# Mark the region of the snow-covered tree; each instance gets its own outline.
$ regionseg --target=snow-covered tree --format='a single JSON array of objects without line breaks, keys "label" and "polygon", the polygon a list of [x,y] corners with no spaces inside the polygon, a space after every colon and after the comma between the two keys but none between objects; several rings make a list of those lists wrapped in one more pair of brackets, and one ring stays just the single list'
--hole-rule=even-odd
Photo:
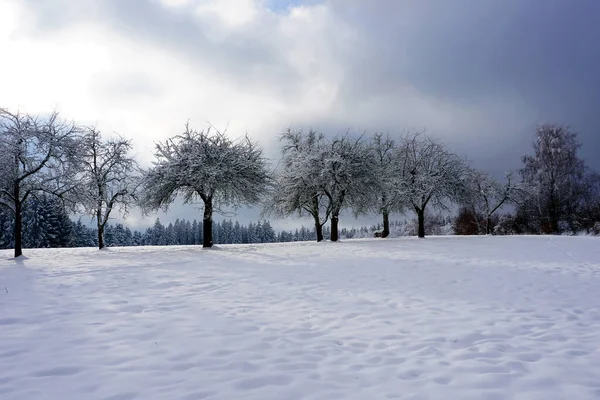
[{"label": "snow-covered tree", "polygon": [[23,211],[22,224],[23,228],[22,235],[22,243],[24,248],[46,248],[48,240],[48,230],[51,208],[43,195],[39,195],[35,196],[30,196],[27,200]]},{"label": "snow-covered tree", "polygon": [[110,228],[111,237],[111,241],[105,240],[108,246],[131,246],[131,232],[129,228],[125,228],[122,223],[118,223],[114,226],[110,225],[107,225],[107,239],[108,237],[108,228]]},{"label": "snow-covered tree", "polygon": [[176,244],[181,245],[185,245],[189,244],[188,241],[188,236],[189,232],[185,220],[176,219],[173,226],[174,231],[175,235],[175,240]]},{"label": "snow-covered tree", "polygon": [[29,197],[41,192],[59,196],[63,196],[74,188],[76,140],[79,130],[77,126],[60,120],[58,112],[53,112],[47,116],[37,116],[20,112],[13,112],[0,108],[0,205],[12,211],[14,218],[14,257],[22,256],[22,222],[23,208]]},{"label": "snow-covered tree", "polygon": [[138,231],[137,230],[133,232],[132,237],[132,246],[139,246],[143,245],[143,238],[142,234]]},{"label": "snow-covered tree", "polygon": [[174,245],[178,244],[177,242],[177,238],[175,232],[173,223],[169,223],[165,229],[165,244],[171,246],[169,245]]},{"label": "snow-covered tree", "polygon": [[80,218],[72,227],[72,245],[75,247],[92,247],[97,245],[96,240],[97,235],[94,230],[89,228],[82,223]]},{"label": "snow-covered tree", "polygon": [[600,234],[600,174],[593,172],[588,172],[584,178],[582,184],[582,193],[577,202],[573,207],[573,216],[568,220],[573,222],[572,232],[583,231],[590,233]]},{"label": "snow-covered tree", "polygon": [[237,244],[241,244],[242,242],[242,228],[238,221],[236,221],[234,225],[233,236],[233,243]]},{"label": "snow-covered tree", "polygon": [[98,245],[99,249],[105,248],[104,231],[112,212],[118,210],[124,217],[135,200],[136,187],[140,179],[137,163],[131,153],[132,149],[131,141],[117,136],[104,140],[100,132],[95,128],[86,128],[80,144],[81,181],[76,192],[79,204],[83,207],[84,212],[95,217],[98,235]]},{"label": "snow-covered tree", "polygon": [[[493,178],[486,172],[477,170],[471,170],[468,174],[466,183],[467,187],[466,199],[465,203],[474,217],[474,221],[477,226],[478,232],[485,231],[486,234],[491,234],[493,229],[492,222],[492,217],[502,206],[515,201],[520,197],[521,191],[520,186],[516,185],[511,173],[507,174],[505,182],[502,183]],[[482,215],[485,225],[483,230],[479,225],[478,215]]]},{"label": "snow-covered tree", "polygon": [[236,207],[255,204],[259,202],[271,182],[266,160],[261,149],[246,136],[235,141],[228,138],[225,134],[210,128],[205,131],[196,131],[187,124],[183,133],[156,145],[154,166],[148,170],[143,181],[144,191],[141,204],[145,210],[167,209],[177,195],[182,194],[184,202],[188,203],[200,198],[204,205],[203,228],[203,247],[211,247],[213,243],[212,232],[213,212],[224,212],[226,207]]},{"label": "snow-covered tree", "polygon": [[[331,218],[331,241],[338,240],[338,224],[341,211],[345,208],[366,204],[374,174],[369,165],[368,148],[361,138],[353,138],[348,135],[338,136],[330,140],[312,130],[306,133],[289,129],[281,138],[284,142],[282,163],[277,174],[277,185],[265,207],[266,213],[279,217],[286,217],[297,213],[301,216],[308,215],[313,218],[317,242],[323,239],[323,225]],[[355,210],[363,210],[359,206]]]},{"label": "snow-covered tree", "polygon": [[259,240],[256,233],[256,226],[254,223],[250,222],[247,227],[246,232],[246,238],[245,243],[257,243],[260,241]]},{"label": "snow-covered tree", "polygon": [[275,232],[272,227],[269,221],[264,221],[262,225],[262,228],[263,232],[262,237],[263,243],[273,243],[277,241],[277,237]]},{"label": "snow-covered tree", "polygon": [[191,244],[197,245],[201,243],[202,243],[202,233],[203,229],[201,221],[199,224],[195,218],[192,224],[192,242]]},{"label": "snow-covered tree", "polygon": [[233,223],[231,219],[227,220],[223,220],[220,224],[220,234],[221,238],[220,243],[226,244],[224,243],[230,244],[234,241],[232,241],[233,233]]},{"label": "snow-covered tree", "polygon": [[190,221],[185,221],[185,225],[183,229],[184,229],[185,233],[185,244],[188,245],[192,245],[193,243],[193,236],[192,225]]},{"label": "snow-covered tree", "polygon": [[[69,247],[75,245],[73,231],[74,225],[71,221],[62,201],[56,197],[38,193],[29,197],[23,207],[22,224],[22,244],[23,248]],[[12,248],[14,241],[12,228],[14,225],[14,214],[7,209],[0,209],[0,244],[0,248]]]},{"label": "snow-covered tree", "polygon": [[570,221],[573,215],[577,212],[576,208],[586,189],[584,184],[587,171],[584,161],[577,154],[580,147],[575,134],[566,126],[546,124],[537,127],[533,147],[535,153],[522,157],[523,167],[520,171],[522,179],[528,192],[528,197],[521,206],[522,211],[535,220],[538,231],[545,233],[560,233]]},{"label": "snow-covered tree", "polygon": [[220,239],[221,233],[220,224],[213,221],[212,226],[211,235],[212,233],[212,242],[215,243],[221,243],[221,237]]},{"label": "snow-covered tree", "polygon": [[312,130],[306,133],[300,130],[288,129],[279,139],[284,142],[282,149],[282,159],[275,178],[276,182],[274,189],[263,207],[265,215],[271,215],[277,218],[285,218],[295,214],[299,216],[309,216],[313,218],[317,241],[323,241],[323,227],[331,215],[331,210],[325,198],[325,194],[322,190],[321,174],[322,170],[325,145],[325,139],[323,135]]},{"label": "snow-covered tree", "polygon": [[72,236],[71,238],[73,224],[69,217],[67,210],[63,202],[55,196],[46,196],[43,200],[47,211],[46,224],[46,246],[51,248],[60,247],[72,247]]},{"label": "snow-covered tree", "polygon": [[348,135],[336,136],[326,147],[323,156],[319,181],[321,188],[328,202],[328,207],[331,211],[331,224],[330,241],[337,241],[339,237],[338,223],[341,211],[346,208],[354,207],[355,212],[360,211],[362,207],[372,196],[372,189],[377,183],[376,172],[370,165],[371,158],[369,148],[361,138],[353,138]]},{"label": "snow-covered tree", "polygon": [[103,235],[107,245],[112,247],[113,246],[118,246],[117,239],[115,236],[115,227],[109,224],[105,227],[105,231]]},{"label": "snow-covered tree", "polygon": [[0,207],[0,249],[12,248],[14,244],[13,230],[12,228],[14,225],[13,216],[11,212],[9,215],[9,210]]},{"label": "snow-covered tree", "polygon": [[157,218],[152,228],[148,232],[147,244],[154,245],[166,245],[166,239],[165,228],[163,224],[161,223],[159,218]]},{"label": "snow-covered tree", "polygon": [[398,179],[402,177],[397,172],[398,166],[401,160],[401,154],[398,149],[394,140],[387,135],[377,133],[371,138],[370,147],[370,162],[368,167],[373,171],[373,183],[371,192],[371,196],[366,198],[367,202],[359,207],[377,212],[382,215],[383,221],[382,238],[388,237],[390,233],[389,216],[391,212],[397,211],[401,211],[404,206],[397,201],[401,199],[396,192],[398,188]]},{"label": "snow-covered tree", "polygon": [[404,137],[401,150],[402,154],[402,164],[398,172],[400,176],[396,193],[399,203],[406,204],[416,212],[418,224],[418,237],[425,238],[425,211],[427,206],[439,209],[449,209],[450,203],[462,200],[465,193],[466,181],[466,176],[468,169],[466,162],[460,157],[449,150],[446,146],[423,133],[410,133]]}]

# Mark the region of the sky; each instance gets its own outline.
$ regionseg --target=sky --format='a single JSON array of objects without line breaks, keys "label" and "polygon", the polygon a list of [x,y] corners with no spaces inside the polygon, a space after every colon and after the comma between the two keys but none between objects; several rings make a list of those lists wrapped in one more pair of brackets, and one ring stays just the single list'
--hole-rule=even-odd
[{"label": "sky", "polygon": [[[139,162],[146,167],[152,162],[154,143],[181,132],[186,121],[201,130],[210,123],[237,138],[247,132],[275,163],[279,156],[278,135],[288,127],[317,129],[331,135],[341,132],[385,132],[394,136],[411,129],[425,130],[468,158],[473,165],[499,177],[520,166],[520,157],[531,151],[534,129],[540,123],[564,123],[577,132],[582,146],[581,154],[592,169],[600,170],[600,0],[370,0],[0,0],[0,106],[35,113],[58,109],[65,118],[97,126],[107,137],[115,132],[132,139]],[[197,208],[175,204],[168,215],[158,214],[162,221],[202,216]],[[142,217],[134,211],[126,221],[133,228],[152,224],[157,215]],[[257,210],[242,210],[236,218],[243,222],[259,218]],[[348,215],[340,223],[358,226],[377,219],[354,220]],[[298,226],[298,221],[271,221],[275,227]]]}]

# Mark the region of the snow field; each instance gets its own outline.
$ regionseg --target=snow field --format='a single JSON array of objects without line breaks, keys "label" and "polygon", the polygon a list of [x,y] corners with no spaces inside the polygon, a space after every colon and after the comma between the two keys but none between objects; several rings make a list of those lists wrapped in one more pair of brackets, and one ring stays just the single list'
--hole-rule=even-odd
[{"label": "snow field", "polygon": [[13,261],[10,251],[0,251],[0,400],[42,399],[308,399],[600,399],[600,240],[586,237],[433,237],[425,239],[355,240],[338,243],[295,243],[260,245],[224,245],[210,252],[197,247],[114,248],[103,252],[92,249],[43,249],[26,251],[27,259]]}]

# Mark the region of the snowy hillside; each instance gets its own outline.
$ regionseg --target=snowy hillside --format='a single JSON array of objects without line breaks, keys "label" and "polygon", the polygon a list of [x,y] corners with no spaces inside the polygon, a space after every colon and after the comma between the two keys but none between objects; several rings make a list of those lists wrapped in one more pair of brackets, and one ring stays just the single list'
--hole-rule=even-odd
[{"label": "snowy hillside", "polygon": [[358,399],[600,399],[600,239],[584,237],[433,237],[425,239],[357,240],[338,243],[295,243],[260,245],[225,245],[209,251],[196,247],[146,247],[138,248],[25,250],[26,259],[15,262],[10,251],[0,251],[0,400],[108,399],[117,400],[230,399]]}]

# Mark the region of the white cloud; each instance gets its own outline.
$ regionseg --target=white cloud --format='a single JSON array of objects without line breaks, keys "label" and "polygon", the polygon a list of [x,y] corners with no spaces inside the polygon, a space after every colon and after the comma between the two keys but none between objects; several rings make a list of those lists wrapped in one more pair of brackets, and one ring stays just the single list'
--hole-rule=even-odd
[{"label": "white cloud", "polygon": [[209,0],[200,2],[196,6],[195,11],[201,18],[205,17],[209,18],[213,16],[218,18],[221,23],[228,29],[238,29],[242,28],[255,20],[262,11],[259,2],[255,0]]},{"label": "white cloud", "polygon": [[[218,127],[228,126],[232,135],[240,135],[247,131],[261,141],[267,141],[285,128],[286,121],[324,115],[333,107],[342,72],[336,65],[326,39],[329,18],[323,7],[303,8],[285,15],[275,16],[258,1],[205,1],[201,6],[181,1],[178,7],[196,7],[200,19],[205,21],[209,12],[218,15],[220,23],[214,23],[211,28],[233,30],[260,19],[272,24],[262,28],[271,32],[276,52],[280,54],[295,81],[278,83],[268,82],[241,82],[227,71],[216,69],[209,58],[199,61],[188,55],[125,34],[100,21],[67,25],[59,30],[38,34],[19,29],[18,25],[30,11],[15,2],[5,3],[0,10],[3,19],[0,43],[8,57],[0,65],[0,104],[12,108],[18,107],[34,112],[42,112],[57,106],[66,117],[90,124],[96,124],[106,132],[116,131],[135,139],[136,148],[145,163],[151,157],[152,143],[176,133],[189,118],[196,126],[203,126],[207,120]],[[258,68],[251,64],[238,66],[240,70]],[[318,37],[324,38],[320,44],[313,45]]]},{"label": "white cloud", "polygon": [[[155,141],[162,140],[178,132],[189,118],[195,126],[204,127],[207,121],[220,128],[228,126],[231,136],[239,136],[247,131],[275,154],[273,139],[289,123],[324,116],[334,105],[341,74],[326,40],[313,45],[318,38],[326,39],[329,17],[324,7],[304,8],[277,17],[257,1],[210,2],[199,5],[189,2],[170,3],[171,8],[195,7],[199,23],[214,14],[218,20],[209,27],[209,31],[232,32],[243,28],[243,24],[255,24],[262,20],[269,25],[260,27],[272,36],[272,43],[294,81],[282,82],[242,82],[228,71],[215,68],[210,58],[198,61],[193,54],[185,54],[113,29],[107,21],[82,21],[40,34],[21,22],[36,23],[32,11],[16,1],[0,5],[0,46],[5,54],[11,54],[0,65],[0,103],[3,107],[24,109],[30,112],[44,112],[56,106],[65,117],[86,124],[95,124],[107,134],[117,132],[133,139],[136,152],[143,165],[149,165]],[[128,221],[132,225],[144,224],[137,213],[132,213]],[[186,215],[175,207],[172,216]],[[249,64],[247,68],[260,68]],[[239,65],[241,71],[247,66]]]}]

